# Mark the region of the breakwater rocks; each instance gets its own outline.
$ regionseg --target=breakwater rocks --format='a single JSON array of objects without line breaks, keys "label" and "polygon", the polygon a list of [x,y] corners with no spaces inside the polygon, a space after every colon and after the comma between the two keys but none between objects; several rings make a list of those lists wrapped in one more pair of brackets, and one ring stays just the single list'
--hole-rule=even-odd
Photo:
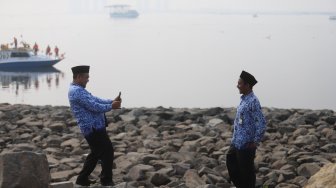
[{"label": "breakwater rocks", "polygon": [[[107,129],[115,149],[114,181],[121,187],[212,187],[230,187],[229,179],[225,159],[232,135],[232,126],[235,115],[236,108],[185,109],[179,108],[138,108],[117,110],[106,113],[109,124]],[[336,163],[336,113],[330,110],[311,110],[263,108],[264,114],[267,120],[267,130],[264,140],[258,148],[255,161],[257,173],[257,186],[268,185],[268,187],[302,187],[306,185],[309,178],[317,172],[327,163]],[[74,181],[83,164],[86,155],[89,151],[88,145],[81,134],[69,107],[61,107],[0,104],[0,153],[23,151],[31,151],[46,154],[49,165],[52,182]],[[98,179],[100,172],[100,164],[93,173],[91,178]]]}]

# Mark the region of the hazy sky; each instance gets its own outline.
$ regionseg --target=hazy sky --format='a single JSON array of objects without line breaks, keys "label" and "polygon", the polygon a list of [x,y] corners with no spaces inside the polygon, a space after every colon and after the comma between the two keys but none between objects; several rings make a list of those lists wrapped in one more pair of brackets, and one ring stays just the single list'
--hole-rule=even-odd
[{"label": "hazy sky", "polygon": [[[13,36],[22,36],[28,42],[37,41],[42,50],[48,44],[58,46],[62,53],[66,51],[66,59],[55,66],[66,75],[60,82],[60,87],[54,90],[40,88],[38,92],[27,91],[24,95],[25,101],[14,101],[35,104],[49,104],[51,96],[63,96],[58,100],[54,100],[55,104],[68,104],[66,96],[68,85],[72,80],[70,67],[80,64],[92,64],[92,74],[90,78],[89,90],[95,95],[108,98],[122,90],[126,106],[157,106],[196,107],[235,106],[239,101],[236,84],[239,73],[243,69],[253,73],[260,81],[255,90],[264,107],[327,108],[336,109],[336,101],[331,99],[336,91],[331,85],[335,77],[336,22],[329,19],[329,15],[336,15],[336,0],[153,0],[23,0],[0,0],[1,43],[10,42]],[[140,13],[139,19],[131,20],[116,20],[109,17],[108,10],[103,6],[117,3],[132,4]],[[15,94],[1,92],[1,102],[13,102]],[[119,71],[113,71],[108,84],[99,84],[106,82],[105,71],[117,69]],[[296,13],[314,13],[310,15],[294,14]],[[225,15],[225,12],[238,14]],[[260,15],[255,17],[254,12]]]},{"label": "hazy sky", "polygon": [[[74,9],[89,9],[104,10],[104,5],[115,4],[129,4],[143,10],[162,11],[180,10],[184,11],[188,10],[197,11],[203,10],[204,11],[208,10],[235,11],[295,11],[302,11],[307,12],[311,11],[316,12],[334,12],[336,15],[336,0],[60,0],[56,1],[52,0],[31,0],[27,1],[17,0],[0,0],[0,14],[4,12],[8,12],[12,13],[16,10],[20,10],[20,7],[24,8],[24,12],[35,14],[40,12],[51,11],[57,13],[64,12],[68,12]],[[67,3],[67,7],[63,6]]]}]

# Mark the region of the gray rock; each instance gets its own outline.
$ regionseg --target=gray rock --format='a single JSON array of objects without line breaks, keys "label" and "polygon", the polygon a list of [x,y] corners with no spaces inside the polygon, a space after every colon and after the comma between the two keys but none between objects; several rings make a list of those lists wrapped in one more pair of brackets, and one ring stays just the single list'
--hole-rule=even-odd
[{"label": "gray rock", "polygon": [[122,132],[124,133],[120,133],[114,136],[113,135],[113,140],[118,140],[119,141],[124,139],[127,135],[127,133]]},{"label": "gray rock", "polygon": [[45,155],[29,152],[19,152],[17,153],[8,153],[0,155],[0,187],[12,188],[19,187],[25,187],[44,188],[48,187],[50,180],[50,176],[48,163],[47,159]]},{"label": "gray rock", "polygon": [[80,146],[80,142],[79,139],[75,138],[70,138],[72,139],[67,140],[63,142],[62,142],[60,146],[63,147],[71,146],[72,148],[76,148]]},{"label": "gray rock", "polygon": [[122,170],[122,172],[128,172],[130,168],[139,163],[140,160],[142,155],[141,155],[137,153],[129,153],[126,155],[118,157],[116,160],[113,161],[115,162],[118,169]]},{"label": "gray rock", "polygon": [[336,151],[336,143],[329,143],[331,144],[324,145],[321,149],[322,151],[330,153],[335,153]]},{"label": "gray rock", "polygon": [[0,111],[0,120],[4,117],[6,116],[4,112]]},{"label": "gray rock", "polygon": [[132,122],[136,120],[136,118],[133,114],[129,114],[127,115],[120,115],[120,117],[123,121],[128,122]]},{"label": "gray rock", "polygon": [[308,124],[309,124],[313,125],[319,118],[318,114],[317,113],[313,111],[314,112],[309,112],[304,115],[303,117],[305,118],[305,122]]},{"label": "gray rock", "polygon": [[142,135],[146,138],[150,138],[157,137],[159,133],[156,129],[151,127],[145,126],[143,128],[142,126],[140,130]]},{"label": "gray rock", "polygon": [[52,135],[48,137],[46,141],[48,146],[51,147],[59,147],[61,145],[62,141],[60,137],[56,135]]},{"label": "gray rock", "polygon": [[171,182],[171,181],[167,175],[160,173],[155,173],[151,176],[150,181],[153,185],[158,186],[165,185]]},{"label": "gray rock", "polygon": [[176,162],[188,163],[189,164],[194,164],[195,156],[194,158],[195,154],[196,153],[190,152],[170,152],[163,154],[163,158],[167,160],[172,160]]},{"label": "gray rock", "polygon": [[61,181],[65,181],[69,179],[71,177],[76,174],[76,172],[72,170],[67,170],[63,171],[55,172],[51,173],[51,177],[52,181],[57,182]]},{"label": "gray rock", "polygon": [[207,126],[214,127],[224,122],[223,121],[223,120],[215,118],[216,119],[211,119],[207,124]]},{"label": "gray rock", "polygon": [[301,165],[297,168],[297,171],[298,175],[303,176],[307,178],[309,178],[319,171],[320,170],[320,166],[314,163],[305,163]]},{"label": "gray rock", "polygon": [[192,167],[191,166],[190,164],[182,163],[175,163],[177,164],[172,164],[173,169],[175,170],[175,174],[183,176],[187,170],[188,170]]},{"label": "gray rock", "polygon": [[303,128],[300,128],[296,129],[293,133],[293,137],[295,137],[295,138],[299,136],[305,135],[309,132],[308,131],[307,129],[302,127]]},{"label": "gray rock", "polygon": [[223,183],[227,181],[223,179],[225,178],[212,174],[208,174],[203,176],[207,176],[206,177],[208,181],[206,182],[212,184]]},{"label": "gray rock", "polygon": [[331,125],[335,124],[336,120],[336,116],[329,116],[324,120]]},{"label": "gray rock", "polygon": [[144,165],[140,164],[138,165],[137,165],[131,168],[126,177],[126,178],[130,180],[137,181],[144,180],[146,178],[145,173],[149,171],[154,171],[154,167],[149,165]]},{"label": "gray rock", "polygon": [[304,187],[306,185],[307,181],[308,181],[306,177],[302,176],[298,176],[296,177],[290,181],[292,184],[296,184],[300,186],[300,187]]},{"label": "gray rock", "polygon": [[112,187],[115,188],[137,188],[135,187],[130,184],[126,182],[125,182],[118,184]]},{"label": "gray rock", "polygon": [[26,122],[26,125],[30,127],[37,127],[41,129],[44,127],[42,126],[44,126],[42,121],[35,121],[31,122]]},{"label": "gray rock", "polygon": [[294,144],[300,147],[302,146],[309,145],[314,143],[318,143],[318,138],[316,136],[312,135],[307,135],[305,136],[298,136],[296,140],[295,139]]},{"label": "gray rock", "polygon": [[217,188],[217,186],[209,184],[205,184],[207,185],[202,185],[195,187],[198,188]]},{"label": "gray rock", "polygon": [[22,144],[17,144],[13,150],[12,150],[13,152],[28,151],[32,151],[36,150],[36,146],[26,143],[20,143]]},{"label": "gray rock", "polygon": [[65,129],[66,125],[63,123],[54,123],[50,125],[49,128],[53,131],[57,132],[61,132]]},{"label": "gray rock", "polygon": [[33,117],[29,116],[30,117],[26,117],[16,122],[16,124],[21,125],[23,125],[27,123],[28,122],[34,121],[35,119]]},{"label": "gray rock", "polygon": [[141,161],[145,164],[149,164],[150,161],[154,160],[158,160],[161,158],[157,155],[149,154],[145,155],[144,154],[141,158]]},{"label": "gray rock", "polygon": [[200,175],[198,175],[196,170],[190,169],[192,170],[188,170],[185,174],[184,177],[186,184],[187,187],[189,188],[193,188],[204,185],[206,184],[204,180],[203,179],[198,176]]},{"label": "gray rock", "polygon": [[49,188],[73,188],[74,186],[72,182],[68,181],[64,182],[62,182],[54,183],[50,184]]},{"label": "gray rock", "polygon": [[330,163],[324,166],[313,176],[309,179],[305,187],[307,188],[326,187],[335,187],[336,183],[335,173],[336,169],[336,164]]},{"label": "gray rock", "polygon": [[157,149],[161,147],[163,146],[161,145],[163,145],[160,141],[151,139],[147,139],[143,141],[143,143],[145,147],[145,148],[152,149]]},{"label": "gray rock", "polygon": [[293,184],[285,183],[281,183],[277,185],[276,184],[275,188],[300,188],[300,186]]},{"label": "gray rock", "polygon": [[202,137],[202,135],[201,134],[192,132],[193,133],[186,133],[183,139],[185,140],[183,141],[193,141],[198,139]]},{"label": "gray rock", "polygon": [[135,132],[139,131],[139,128],[134,125],[135,124],[130,123],[126,123],[125,127],[124,125],[125,132],[130,132],[137,131]]},{"label": "gray rock", "polygon": [[199,175],[202,176],[205,174],[210,174],[219,175],[217,172],[207,167],[202,167],[198,172]]}]

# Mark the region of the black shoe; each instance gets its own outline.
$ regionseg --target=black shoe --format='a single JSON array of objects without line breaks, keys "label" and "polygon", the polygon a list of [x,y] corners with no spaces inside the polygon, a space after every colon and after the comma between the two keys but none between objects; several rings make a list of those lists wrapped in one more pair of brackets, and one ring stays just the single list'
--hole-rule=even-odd
[{"label": "black shoe", "polygon": [[84,180],[78,180],[77,178],[76,183],[77,185],[86,186],[90,186],[90,185],[95,183],[96,182],[88,179]]},{"label": "black shoe", "polygon": [[101,182],[101,185],[104,186],[114,186],[115,185],[113,181],[111,182],[106,183],[108,182]]}]

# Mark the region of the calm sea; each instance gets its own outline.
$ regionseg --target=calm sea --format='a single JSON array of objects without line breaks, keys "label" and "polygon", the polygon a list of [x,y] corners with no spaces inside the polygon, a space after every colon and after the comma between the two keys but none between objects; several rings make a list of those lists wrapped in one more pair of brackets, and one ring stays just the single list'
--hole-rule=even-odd
[{"label": "calm sea", "polygon": [[[213,107],[217,106],[228,107],[236,106],[239,102],[239,95],[236,85],[241,69],[253,73],[259,82],[254,89],[263,106],[285,108],[336,109],[335,93],[336,47],[336,21],[328,18],[336,13],[336,6],[311,6],[306,9],[299,6],[267,7],[251,7],[240,5],[231,5],[226,1],[159,0],[121,1],[93,0],[60,0],[56,1],[46,0],[0,0],[0,44],[11,43],[14,36],[23,41],[33,44],[37,42],[43,52],[48,44],[53,48],[56,44],[66,58],[50,70],[41,72],[12,72],[0,71],[0,102],[19,103],[37,105],[68,105],[67,92],[72,79],[71,66],[84,64],[91,66],[90,79],[87,88],[92,94],[104,98],[114,98],[121,90],[124,107]],[[141,15],[135,19],[114,19],[109,16],[109,10],[104,6],[121,2],[132,5]]]}]

